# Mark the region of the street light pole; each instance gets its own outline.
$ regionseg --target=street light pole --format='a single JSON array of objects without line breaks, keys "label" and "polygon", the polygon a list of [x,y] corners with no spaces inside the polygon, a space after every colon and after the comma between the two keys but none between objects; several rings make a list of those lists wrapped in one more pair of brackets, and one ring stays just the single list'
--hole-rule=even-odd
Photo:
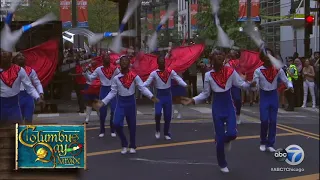
[{"label": "street light pole", "polygon": [[[305,29],[305,33],[304,34],[305,38],[304,43],[304,55],[305,57],[309,57],[311,55],[310,52],[310,33],[309,31]],[[310,0],[305,0],[305,17],[309,16],[310,14]]]},{"label": "street light pole", "polygon": [[186,0],[186,1],[188,5],[187,14],[188,12],[188,23],[187,21],[188,25],[188,44],[190,41],[190,32],[191,34],[190,29],[191,31],[190,24],[191,19],[190,16],[190,4],[189,0]]},{"label": "street light pole", "polygon": [[77,0],[72,0],[72,26],[73,28],[77,27]]}]

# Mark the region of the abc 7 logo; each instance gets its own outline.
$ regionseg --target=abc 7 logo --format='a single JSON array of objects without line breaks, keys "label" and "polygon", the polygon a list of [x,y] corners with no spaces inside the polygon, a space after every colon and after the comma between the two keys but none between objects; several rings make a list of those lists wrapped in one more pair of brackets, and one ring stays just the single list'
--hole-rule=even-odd
[{"label": "abc 7 logo", "polygon": [[277,161],[282,162],[286,160],[288,155],[287,151],[284,149],[280,148],[279,150],[278,148],[274,154],[274,157]]},{"label": "abc 7 logo", "polygon": [[297,165],[301,164],[304,159],[304,155],[305,155],[303,150],[300,146],[296,145],[291,145],[284,149],[281,148],[275,151],[277,152],[274,153],[274,157],[277,161],[282,162],[284,161],[290,165]]}]

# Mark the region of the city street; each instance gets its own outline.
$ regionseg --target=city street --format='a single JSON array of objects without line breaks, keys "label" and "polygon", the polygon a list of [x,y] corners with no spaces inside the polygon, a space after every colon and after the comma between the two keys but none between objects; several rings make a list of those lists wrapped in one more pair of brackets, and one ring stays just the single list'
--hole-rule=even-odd
[{"label": "city street", "polygon": [[[94,112],[87,127],[88,157],[88,170],[81,174],[81,179],[110,179],[119,180],[128,178],[141,179],[175,179],[179,178],[188,179],[266,179],[282,179],[303,176],[308,179],[317,179],[319,166],[319,114],[318,110],[297,108],[295,112],[289,112],[279,109],[279,115],[276,148],[285,148],[292,144],[296,144],[302,147],[305,153],[305,159],[298,167],[304,169],[304,172],[271,172],[271,168],[284,167],[292,167],[284,162],[282,163],[275,160],[272,154],[259,152],[259,113],[257,105],[243,107],[241,118],[243,122],[238,128],[238,136],[237,140],[233,142],[231,151],[227,153],[227,157],[229,165],[230,173],[225,175],[220,172],[217,164],[215,148],[213,137],[214,135],[210,105],[188,106],[183,109],[183,119],[173,119],[171,131],[173,140],[169,141],[155,139],[154,133],[153,109],[151,105],[139,105],[138,108],[137,146],[138,144],[137,154],[133,155],[120,155],[120,139],[110,137],[107,128],[107,135],[103,138],[99,138],[99,123],[98,118]],[[52,117],[36,117],[35,122],[41,123],[64,124],[82,124],[85,118],[84,114],[70,113],[68,114],[53,114]],[[263,178],[260,174],[264,174]]]}]

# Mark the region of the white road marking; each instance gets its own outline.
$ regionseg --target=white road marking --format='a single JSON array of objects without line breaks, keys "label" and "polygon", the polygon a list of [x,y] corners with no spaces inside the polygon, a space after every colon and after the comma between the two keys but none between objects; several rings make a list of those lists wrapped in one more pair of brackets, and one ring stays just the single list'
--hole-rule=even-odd
[{"label": "white road marking", "polygon": [[158,164],[169,164],[186,165],[207,165],[216,166],[219,164],[213,163],[209,163],[193,162],[189,162],[185,160],[179,161],[172,161],[156,160],[152,160],[140,158],[130,158],[130,160],[138,161],[149,162],[147,163]]},{"label": "white road marking", "polygon": [[253,109],[249,110],[251,109],[241,108],[241,111],[249,112],[254,113],[258,113],[251,110]]},{"label": "white road marking", "polygon": [[55,113],[53,114],[38,114],[37,117],[43,117],[41,118],[48,117],[57,117],[61,115],[59,113]]},{"label": "white road marking", "polygon": [[280,108],[278,109],[278,113],[285,114],[295,114],[299,112],[287,111],[284,110]]},{"label": "white road marking", "polygon": [[201,113],[206,114],[211,114],[212,112],[213,111],[209,108],[203,107],[193,107],[189,109],[192,109]]},{"label": "white road marking", "polygon": [[319,112],[319,109],[317,108],[305,108],[303,109],[309,111],[314,112]]},{"label": "white road marking", "polygon": [[307,116],[294,115],[290,116],[292,115],[278,115],[278,117],[292,118],[307,118]]}]

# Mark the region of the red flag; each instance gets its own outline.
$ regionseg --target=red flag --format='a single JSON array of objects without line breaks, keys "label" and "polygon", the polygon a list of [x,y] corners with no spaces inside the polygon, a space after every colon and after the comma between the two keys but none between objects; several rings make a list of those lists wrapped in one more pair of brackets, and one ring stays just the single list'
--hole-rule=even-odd
[{"label": "red flag", "polygon": [[263,63],[260,59],[259,57],[259,53],[257,52],[245,50],[241,52],[240,61],[239,67],[236,69],[238,73],[244,74],[247,76],[247,80],[251,81],[253,78],[254,71],[258,68],[263,65]]},{"label": "red flag", "polygon": [[88,27],[88,4],[87,0],[77,0],[77,8],[78,20],[77,18],[78,22],[78,27]]},{"label": "red flag", "polygon": [[53,77],[57,67],[58,61],[58,47],[59,41],[57,40],[51,40],[42,44],[26,50],[22,51],[26,59],[26,65],[32,67],[36,72],[41,83],[43,87],[47,86]]},{"label": "red flag", "polygon": [[132,66],[132,70],[137,74],[138,74],[143,81],[146,81],[151,72],[157,69],[158,68],[157,61],[157,56],[152,54],[145,54],[141,52],[141,53],[138,54],[136,58],[132,58],[135,59],[133,64]]},{"label": "red flag", "polygon": [[183,72],[189,68],[201,55],[204,50],[205,46],[204,44],[194,44],[196,45],[177,47],[179,48],[172,49],[171,54],[169,61],[169,68],[177,72]]}]

